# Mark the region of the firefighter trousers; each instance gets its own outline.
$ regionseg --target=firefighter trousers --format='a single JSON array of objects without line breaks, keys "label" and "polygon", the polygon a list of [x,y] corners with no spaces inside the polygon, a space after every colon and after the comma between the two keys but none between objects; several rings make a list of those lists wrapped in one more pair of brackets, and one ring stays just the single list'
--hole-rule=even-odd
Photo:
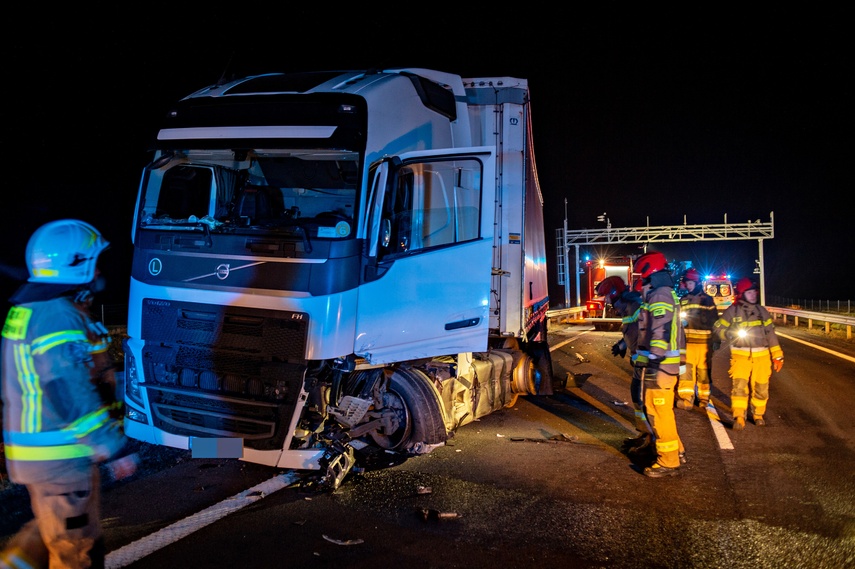
[{"label": "firefighter trousers", "polygon": [[693,405],[696,394],[699,402],[704,406],[709,401],[711,392],[710,363],[709,359],[710,353],[707,343],[686,343],[686,372],[681,374],[677,386],[677,397]]},{"label": "firefighter trousers", "polygon": [[732,380],[731,399],[731,410],[734,418],[746,418],[746,410],[750,410],[752,418],[761,418],[765,413],[769,397],[769,386],[772,369],[771,359],[768,350],[760,353],[731,354],[729,374]]},{"label": "firefighter trousers", "polygon": [[92,471],[74,482],[26,484],[35,518],[25,524],[0,553],[0,567],[41,567],[79,569],[104,567],[105,560],[100,519],[100,477],[97,465],[93,466]]},{"label": "firefighter trousers", "polygon": [[675,388],[678,378],[657,369],[654,373],[646,371],[643,379],[644,401],[645,413],[654,433],[657,458],[656,462],[661,466],[672,468],[678,468],[680,464],[679,454],[684,450],[678,434],[674,409]]}]

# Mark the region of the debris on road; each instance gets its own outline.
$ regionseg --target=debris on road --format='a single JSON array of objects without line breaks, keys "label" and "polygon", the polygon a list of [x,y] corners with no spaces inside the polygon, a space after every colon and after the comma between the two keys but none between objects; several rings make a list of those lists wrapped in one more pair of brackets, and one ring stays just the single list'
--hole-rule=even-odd
[{"label": "debris on road", "polygon": [[328,541],[337,545],[342,545],[347,546],[352,545],[356,545],[364,543],[364,540],[358,538],[354,539],[340,540],[332,538],[322,533],[322,538]]},{"label": "debris on road", "polygon": [[424,508],[419,511],[424,521],[430,521],[450,519],[455,519],[461,517],[459,513],[453,512],[441,512],[437,510],[433,509],[428,509]]}]

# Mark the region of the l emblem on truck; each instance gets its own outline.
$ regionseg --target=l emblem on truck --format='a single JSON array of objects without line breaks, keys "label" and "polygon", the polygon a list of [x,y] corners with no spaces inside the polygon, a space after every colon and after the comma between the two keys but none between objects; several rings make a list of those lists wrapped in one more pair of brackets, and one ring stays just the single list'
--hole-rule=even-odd
[{"label": "l emblem on truck", "polygon": [[224,280],[229,277],[230,271],[230,266],[227,264],[220,264],[216,269],[216,275],[219,280]]}]

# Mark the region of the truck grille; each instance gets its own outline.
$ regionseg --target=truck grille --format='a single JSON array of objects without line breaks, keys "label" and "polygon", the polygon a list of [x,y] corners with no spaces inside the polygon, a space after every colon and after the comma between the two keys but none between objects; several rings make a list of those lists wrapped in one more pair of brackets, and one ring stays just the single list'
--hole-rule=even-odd
[{"label": "truck grille", "polygon": [[186,436],[215,436],[244,438],[247,446],[261,450],[281,448],[296,407],[306,367],[304,358],[308,319],[304,314],[234,307],[147,300],[143,304],[142,333],[145,344],[142,355],[145,382],[156,426],[170,433]]}]

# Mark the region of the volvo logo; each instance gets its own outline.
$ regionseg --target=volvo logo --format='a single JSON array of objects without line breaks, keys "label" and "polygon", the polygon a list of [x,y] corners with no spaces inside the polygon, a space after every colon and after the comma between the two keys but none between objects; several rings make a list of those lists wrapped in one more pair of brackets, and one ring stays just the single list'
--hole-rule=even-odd
[{"label": "volvo logo", "polygon": [[230,272],[230,268],[229,264],[220,264],[216,269],[216,275],[219,280],[224,280],[228,277]]},{"label": "volvo logo", "polygon": [[148,270],[151,275],[155,276],[159,275],[163,268],[162,261],[158,258],[152,258],[149,262],[148,266]]}]

